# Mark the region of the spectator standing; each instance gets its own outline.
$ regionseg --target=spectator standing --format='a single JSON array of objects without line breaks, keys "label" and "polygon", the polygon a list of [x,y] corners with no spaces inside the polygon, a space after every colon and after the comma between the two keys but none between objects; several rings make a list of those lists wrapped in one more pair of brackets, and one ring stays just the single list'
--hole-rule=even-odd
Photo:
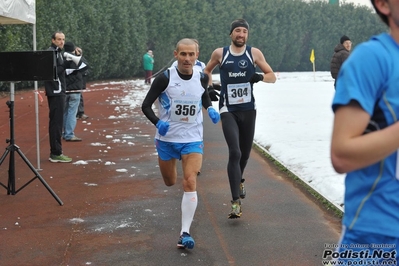
[{"label": "spectator standing", "polygon": [[344,62],[349,56],[352,45],[352,43],[350,39],[345,35],[341,37],[340,42],[340,43],[336,45],[334,49],[334,53],[331,60],[330,66],[330,70],[331,74],[334,79],[334,89],[336,86],[336,80],[338,76],[339,71],[341,67]]},{"label": "spectator standing", "polygon": [[77,118],[76,118],[80,102],[81,92],[84,87],[83,73],[88,69],[87,61],[82,59],[82,50],[78,48],[71,42],[66,42],[64,46],[65,52],[81,57],[81,60],[78,69],[66,69],[66,101],[64,115],[64,127],[63,138],[67,141],[78,142],[83,140],[75,135],[74,132],[76,126]]},{"label": "spectator standing", "polygon": [[148,50],[147,53],[144,54],[143,59],[143,64],[145,75],[145,84],[146,84],[150,85],[151,83],[152,74],[154,63],[154,57],[153,52],[152,50]]},{"label": "spectator standing", "polygon": [[70,58],[64,58],[61,52],[65,43],[65,36],[63,32],[59,31],[53,33],[51,39],[51,45],[48,49],[56,52],[56,56],[57,74],[58,78],[54,81],[45,81],[44,85],[49,107],[49,130],[50,152],[49,160],[52,162],[60,162],[69,163],[73,159],[63,154],[61,138],[62,140],[63,121],[65,102],[66,83],[65,80],[65,70],[68,68],[77,68],[77,66],[72,62]]}]

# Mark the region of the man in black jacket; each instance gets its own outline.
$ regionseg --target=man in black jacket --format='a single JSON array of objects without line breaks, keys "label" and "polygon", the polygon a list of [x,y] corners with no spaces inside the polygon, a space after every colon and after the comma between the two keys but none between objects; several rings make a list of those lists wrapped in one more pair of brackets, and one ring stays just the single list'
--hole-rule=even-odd
[{"label": "man in black jacket", "polygon": [[67,163],[73,161],[70,157],[63,155],[61,139],[62,135],[65,100],[66,83],[65,82],[65,70],[68,68],[76,68],[77,66],[71,61],[65,60],[61,52],[65,42],[65,35],[60,30],[52,34],[52,43],[48,50],[56,51],[57,76],[58,75],[57,80],[51,81],[45,81],[45,88],[49,109],[49,129],[50,151],[50,155],[49,160],[52,162],[65,162]]},{"label": "man in black jacket", "polygon": [[345,35],[341,37],[340,42],[340,43],[335,46],[333,56],[331,60],[330,69],[331,74],[335,81],[334,82],[334,89],[336,85],[336,80],[338,76],[339,71],[341,67],[344,62],[349,56],[352,44],[351,40]]}]

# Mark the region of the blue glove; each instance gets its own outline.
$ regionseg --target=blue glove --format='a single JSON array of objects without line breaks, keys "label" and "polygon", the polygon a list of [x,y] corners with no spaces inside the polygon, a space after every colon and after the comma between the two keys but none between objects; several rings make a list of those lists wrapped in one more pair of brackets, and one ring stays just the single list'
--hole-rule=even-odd
[{"label": "blue glove", "polygon": [[214,124],[218,123],[220,119],[220,114],[212,107],[208,107],[207,112],[208,110],[208,114]]},{"label": "blue glove", "polygon": [[157,128],[159,133],[161,136],[165,136],[169,129],[169,122],[164,122],[166,121],[159,120],[156,125]]}]

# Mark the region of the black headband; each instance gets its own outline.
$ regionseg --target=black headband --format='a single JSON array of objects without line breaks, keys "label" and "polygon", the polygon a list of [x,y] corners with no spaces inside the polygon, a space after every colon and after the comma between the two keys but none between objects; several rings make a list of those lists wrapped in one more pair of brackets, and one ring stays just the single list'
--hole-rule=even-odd
[{"label": "black headband", "polygon": [[243,27],[247,29],[248,31],[249,29],[249,24],[244,20],[237,20],[233,22],[232,22],[231,26],[230,33],[231,34],[235,28],[239,27]]}]

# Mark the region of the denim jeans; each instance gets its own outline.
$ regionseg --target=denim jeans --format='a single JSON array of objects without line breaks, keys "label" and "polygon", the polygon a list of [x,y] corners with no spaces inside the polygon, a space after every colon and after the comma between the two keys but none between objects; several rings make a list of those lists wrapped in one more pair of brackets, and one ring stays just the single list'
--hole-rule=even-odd
[{"label": "denim jeans", "polygon": [[63,138],[67,140],[72,138],[73,136],[74,138],[74,130],[76,126],[77,121],[76,117],[80,100],[81,93],[67,93],[65,106],[64,115],[64,127]]}]

